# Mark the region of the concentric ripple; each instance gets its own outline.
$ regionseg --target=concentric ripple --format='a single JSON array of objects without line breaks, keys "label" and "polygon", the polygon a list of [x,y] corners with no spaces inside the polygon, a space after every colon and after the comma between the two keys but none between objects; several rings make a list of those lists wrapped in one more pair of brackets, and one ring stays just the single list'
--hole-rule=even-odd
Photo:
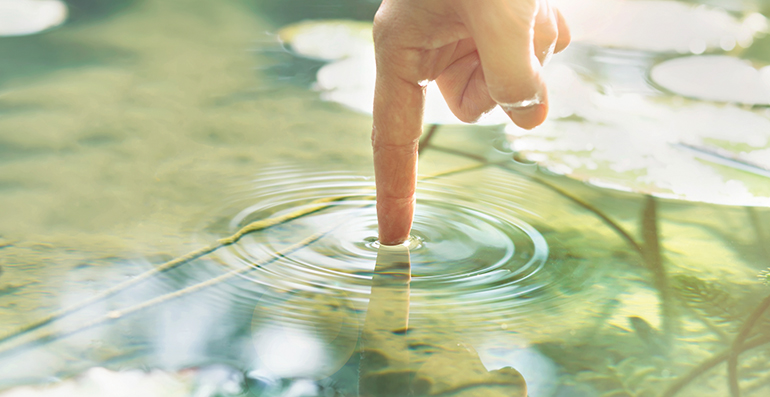
[{"label": "concentric ripple", "polygon": [[[218,250],[214,255],[217,261],[233,269],[253,267],[241,276],[246,283],[241,298],[257,299],[264,313],[280,313],[281,321],[288,323],[310,321],[328,316],[328,311],[345,307],[354,311],[364,311],[371,291],[378,245],[373,179],[337,172],[315,172],[288,167],[264,175],[254,181],[255,193],[232,205],[241,208],[215,231],[218,238],[228,236],[254,221],[282,217],[288,220],[265,230],[245,235],[237,244]],[[549,247],[545,237],[530,221],[540,218],[534,210],[525,208],[523,192],[530,188],[514,175],[502,172],[503,176],[478,178],[489,171],[475,175],[457,175],[421,181],[418,187],[418,201],[410,244],[411,274],[411,316],[447,309],[477,317],[487,313],[501,313],[540,301],[554,299],[546,292],[570,276],[564,271],[548,271]],[[319,237],[296,250],[296,244],[314,235]],[[294,310],[287,306],[304,305],[317,309],[298,308]],[[268,310],[267,305],[280,309]]]}]

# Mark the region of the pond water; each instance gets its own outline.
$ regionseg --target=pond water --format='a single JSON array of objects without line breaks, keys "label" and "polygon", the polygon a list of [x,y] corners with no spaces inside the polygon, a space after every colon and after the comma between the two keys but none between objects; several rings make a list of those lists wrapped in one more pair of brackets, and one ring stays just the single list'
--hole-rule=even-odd
[{"label": "pond water", "polygon": [[[530,136],[504,125],[431,125],[421,144],[418,201],[413,237],[407,250],[380,251],[377,241],[370,140],[371,117],[346,101],[330,99],[315,74],[330,61],[306,58],[278,39],[283,27],[305,20],[370,20],[379,4],[374,0],[224,0],[71,0],[64,24],[37,34],[0,38],[0,396],[522,396],[524,381],[530,397],[649,396],[767,396],[770,392],[770,285],[770,210],[766,209],[768,141],[731,142],[712,134],[706,142],[720,150],[682,142],[707,167],[720,157],[717,183],[740,188],[732,203],[638,178],[638,169],[616,171],[612,158],[591,168],[557,143],[559,130],[605,139],[600,129],[626,118],[628,108],[598,107],[591,113],[558,113]],[[672,49],[631,36],[586,33],[560,59],[598,89],[606,103],[627,103],[611,95],[629,92],[651,102],[633,102],[629,107],[698,110],[673,125],[688,131],[686,121],[730,111],[753,116],[752,134],[769,134],[760,123],[770,121],[762,91],[741,104],[742,93],[729,92],[728,105],[690,85],[677,92],[681,78],[666,77],[675,88],[651,81],[650,68],[669,59],[706,53],[750,60],[760,76],[770,62],[770,38],[761,32]],[[711,0],[705,10],[756,26],[761,15],[770,16],[770,2]],[[634,120],[658,120],[644,112]],[[614,120],[594,116],[614,112]]]}]

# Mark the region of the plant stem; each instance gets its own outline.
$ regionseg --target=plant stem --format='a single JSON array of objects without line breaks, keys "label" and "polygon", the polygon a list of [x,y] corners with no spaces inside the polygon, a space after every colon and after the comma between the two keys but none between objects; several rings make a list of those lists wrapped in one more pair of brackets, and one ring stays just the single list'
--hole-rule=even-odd
[{"label": "plant stem", "polygon": [[754,326],[759,319],[770,306],[770,296],[767,296],[754,310],[743,325],[735,339],[729,351],[728,362],[728,383],[730,391],[732,397],[740,397],[740,388],[737,376],[737,367],[738,357],[742,350],[741,349],[746,339]]},{"label": "plant stem", "polygon": [[660,238],[658,227],[657,204],[656,199],[648,194],[645,199],[645,203],[642,215],[642,233],[644,244],[643,248],[645,261],[649,271],[653,274],[653,283],[658,291],[660,300],[663,335],[668,344],[675,330],[675,319],[668,280],[661,253]]},{"label": "plant stem", "polygon": [[763,227],[757,211],[754,207],[746,207],[746,209],[749,219],[756,234],[757,244],[761,250],[764,257],[767,261],[770,261],[770,248],[768,245],[768,238]]},{"label": "plant stem", "polygon": [[213,244],[199,249],[178,257],[159,265],[128,280],[120,283],[72,305],[56,311],[44,317],[25,325],[10,333],[0,337],[0,343],[8,341],[28,332],[33,331],[84,308],[141,283],[159,274],[196,260],[221,248],[238,242],[244,235],[263,230],[330,207],[332,202],[341,201],[355,196],[340,196],[321,199],[313,201],[311,205],[301,210],[280,216],[261,220],[250,223],[231,236],[218,240]]},{"label": "plant stem", "polygon": [[282,257],[307,246],[322,238],[327,232],[315,234],[281,251],[275,253],[270,257],[253,264],[246,265],[200,283],[169,293],[154,298],[121,310],[112,311],[99,318],[89,321],[74,329],[61,332],[54,331],[42,334],[30,340],[9,348],[0,351],[0,356],[5,356],[22,351],[30,347],[44,345],[97,326],[102,325],[139,312],[144,309],[156,306],[220,283],[240,274],[248,272],[262,267]]},{"label": "plant stem", "polygon": [[[661,397],[673,397],[686,386],[698,377],[707,371],[724,361],[727,360],[733,349],[728,349],[711,357],[693,369],[687,374],[678,380],[662,393]],[[746,351],[765,344],[770,343],[770,335],[764,335],[746,342],[740,349],[739,353]]]}]

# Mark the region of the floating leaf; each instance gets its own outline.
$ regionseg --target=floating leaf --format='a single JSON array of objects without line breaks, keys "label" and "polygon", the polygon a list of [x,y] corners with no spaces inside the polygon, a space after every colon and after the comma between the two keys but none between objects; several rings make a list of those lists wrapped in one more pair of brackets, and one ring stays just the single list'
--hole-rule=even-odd
[{"label": "floating leaf", "polygon": [[181,371],[176,373],[157,370],[146,372],[140,370],[114,371],[99,367],[89,369],[77,377],[54,383],[50,385],[32,386],[22,386],[3,393],[2,396],[21,396],[36,397],[73,395],[85,397],[108,396],[128,395],[127,391],[134,394],[150,397],[166,396],[171,397],[190,396],[196,380],[192,375],[192,371],[202,372],[189,369],[187,373]]},{"label": "floating leaf", "polygon": [[[552,172],[565,175],[597,186],[642,193],[660,197],[721,204],[763,206],[770,205],[770,119],[758,111],[751,111],[732,105],[720,105],[687,101],[677,102],[630,93],[601,92],[597,87],[592,87],[566,65],[552,65],[546,70],[555,71],[558,66],[560,78],[548,82],[554,98],[559,98],[560,108],[541,126],[529,131],[510,125],[506,126],[512,148],[522,158],[539,163]],[[568,86],[582,89],[561,89]]]},{"label": "floating leaf", "polygon": [[761,14],[751,13],[742,18],[736,18],[724,10],[705,6],[700,6],[673,1],[595,0],[574,1],[570,0],[558,0],[554,3],[564,15],[569,24],[574,40],[588,42],[602,46],[643,50],[658,52],[701,53],[715,49],[730,50],[736,46],[748,47],[752,43],[754,36],[767,29],[767,21]]},{"label": "floating leaf", "polygon": [[677,58],[660,63],[652,68],[650,76],[655,83],[668,90],[683,96],[700,99],[723,102],[730,102],[754,105],[765,105],[770,104],[770,65],[757,70],[748,62],[735,57],[720,55],[694,56]]},{"label": "floating leaf", "polygon": [[373,47],[372,32],[372,24],[368,22],[344,20],[326,20],[320,21],[310,20],[289,25],[281,29],[278,33],[279,39],[289,45],[294,52],[301,56],[328,61],[333,61],[364,54]]},{"label": "floating leaf", "polygon": [[64,2],[57,0],[0,0],[0,36],[17,36],[34,34],[59,25],[63,23],[67,17],[67,7]]}]

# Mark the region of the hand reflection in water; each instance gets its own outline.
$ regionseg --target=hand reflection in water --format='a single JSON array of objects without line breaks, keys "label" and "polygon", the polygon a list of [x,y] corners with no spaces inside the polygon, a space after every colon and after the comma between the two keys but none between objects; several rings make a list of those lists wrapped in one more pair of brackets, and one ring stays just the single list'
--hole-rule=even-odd
[{"label": "hand reflection in water", "polygon": [[[488,397],[527,397],[525,381],[519,372],[510,367],[488,372],[473,348],[459,341],[447,341],[438,345],[432,345],[426,341],[411,340],[408,331],[411,271],[409,249],[404,245],[380,246],[361,343],[361,358],[359,376],[359,396],[364,397],[448,396],[459,397],[483,396]],[[427,352],[410,351],[410,346],[430,346]]]}]

